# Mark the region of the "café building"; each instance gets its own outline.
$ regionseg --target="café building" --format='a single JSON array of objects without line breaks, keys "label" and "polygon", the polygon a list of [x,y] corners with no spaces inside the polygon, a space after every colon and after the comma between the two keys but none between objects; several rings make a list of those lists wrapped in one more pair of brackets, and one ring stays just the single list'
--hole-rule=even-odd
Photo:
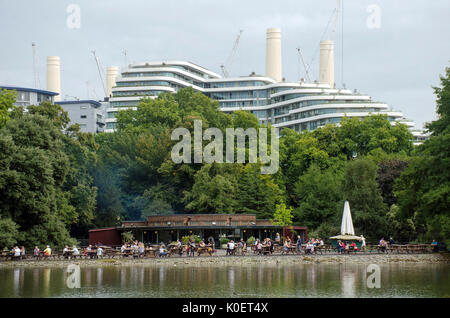
[{"label": "caf\u00e9 building", "polygon": [[300,226],[281,226],[273,224],[270,220],[259,219],[253,214],[175,214],[173,215],[166,215],[148,216],[146,221],[124,221],[115,227],[89,230],[89,243],[94,244],[101,243],[107,245],[116,246],[121,244],[121,233],[127,231],[131,231],[135,239],[143,242],[147,244],[175,241],[185,236],[197,235],[206,240],[211,237],[215,240],[217,247],[222,236],[228,239],[239,240],[242,238],[246,240],[251,236],[262,239],[267,238],[275,239],[277,232],[281,236],[294,238],[299,234],[304,242],[307,238],[307,228]]}]

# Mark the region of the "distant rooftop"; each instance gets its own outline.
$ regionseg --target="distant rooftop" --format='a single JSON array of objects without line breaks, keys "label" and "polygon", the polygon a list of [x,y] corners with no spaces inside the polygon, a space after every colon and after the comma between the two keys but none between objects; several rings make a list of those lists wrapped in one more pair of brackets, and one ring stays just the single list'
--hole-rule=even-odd
[{"label": "distant rooftop", "polygon": [[101,103],[97,101],[93,100],[76,100],[72,101],[58,101],[54,103],[56,104],[63,105],[80,104],[93,104],[100,108],[101,104]]},{"label": "distant rooftop", "polygon": [[3,89],[21,91],[34,92],[36,93],[48,95],[53,96],[59,95],[58,93],[45,90],[38,89],[32,88],[21,87],[15,86],[0,86],[0,89]]}]

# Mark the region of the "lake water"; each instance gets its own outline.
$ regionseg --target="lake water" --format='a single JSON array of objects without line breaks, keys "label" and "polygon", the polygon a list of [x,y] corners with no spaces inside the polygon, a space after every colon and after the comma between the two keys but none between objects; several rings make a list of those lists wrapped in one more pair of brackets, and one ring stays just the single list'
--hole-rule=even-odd
[{"label": "lake water", "polygon": [[315,264],[275,265],[215,266],[178,266],[143,266],[138,264],[130,266],[81,267],[80,272],[80,288],[68,288],[67,283],[69,276],[66,268],[0,268],[0,297],[174,297],[352,297],[450,297],[449,265],[439,264],[394,264],[380,265],[380,288],[367,288],[367,277],[372,273],[367,273],[367,265],[357,264]]}]

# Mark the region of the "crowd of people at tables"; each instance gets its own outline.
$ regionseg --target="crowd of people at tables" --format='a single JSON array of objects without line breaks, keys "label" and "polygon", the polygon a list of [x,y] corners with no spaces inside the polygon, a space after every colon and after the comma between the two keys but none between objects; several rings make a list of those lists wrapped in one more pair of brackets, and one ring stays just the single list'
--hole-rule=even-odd
[{"label": "crowd of people at tables", "polygon": [[[173,252],[176,251],[181,257],[186,249],[187,256],[195,256],[195,252],[201,249],[211,254],[216,252],[214,239],[211,237],[207,240],[207,244],[203,239],[198,243],[191,239],[186,246],[179,240],[173,243],[169,242],[167,245],[162,242],[154,248],[146,248],[143,242],[135,241],[130,244],[123,244],[120,249],[122,256],[127,254],[139,257],[143,257],[148,249],[155,251],[159,257],[163,257],[168,256],[169,251]],[[301,237],[297,235],[297,240],[295,243],[288,236],[283,242],[278,232],[274,242],[270,238],[260,239],[255,239],[253,246],[253,250],[257,255],[272,254],[276,245],[281,247],[282,254],[297,250],[298,254],[302,253],[303,245],[305,254],[311,254],[317,251],[317,249],[324,246],[324,240],[311,238],[304,245]],[[70,249],[67,244],[63,250],[63,257],[75,257],[83,255],[90,258],[102,258],[104,254],[104,249],[100,242],[94,247],[90,245],[81,251],[75,245]],[[366,247],[365,238],[361,235],[361,245],[359,249],[354,241],[337,241],[336,247],[339,254],[348,253],[351,251],[366,251]],[[226,251],[226,255],[235,255],[236,251],[240,251],[242,255],[247,251],[247,242],[241,238],[237,243],[232,240],[228,241]],[[25,258],[26,253],[24,245],[20,247],[16,246],[8,253],[12,259],[21,259]],[[34,258],[48,257],[52,256],[52,250],[48,244],[42,252],[39,247],[35,246],[33,253]],[[394,246],[395,242],[392,237],[387,241],[382,237],[379,242],[378,247],[382,252],[386,252],[389,245]],[[434,248],[439,245],[434,239],[431,244]]]}]

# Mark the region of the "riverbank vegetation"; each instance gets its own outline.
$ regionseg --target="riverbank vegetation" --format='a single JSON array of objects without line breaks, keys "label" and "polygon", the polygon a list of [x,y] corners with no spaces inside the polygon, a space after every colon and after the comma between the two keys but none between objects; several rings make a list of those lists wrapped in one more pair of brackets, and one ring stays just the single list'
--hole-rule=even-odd
[{"label": "riverbank vegetation", "polygon": [[450,195],[450,92],[449,81],[450,69],[446,69],[446,75],[441,77],[441,87],[435,88],[439,119],[428,124],[432,137],[416,148],[412,144],[412,135],[404,124],[392,126],[384,115],[375,115],[364,118],[343,118],[339,126],[330,124],[310,132],[298,133],[289,129],[281,130],[279,148],[280,166],[276,174],[261,175],[259,163],[231,164],[174,164],[169,154],[175,142],[170,139],[173,128],[184,127],[193,132],[194,120],[202,119],[204,129],[217,126],[224,134],[227,127],[248,129],[262,127],[255,116],[242,110],[229,115],[219,111],[217,102],[187,87],[174,94],[162,94],[157,99],[142,99],[136,111],[124,110],[117,114],[117,132],[94,135],[80,132],[78,125],[69,126],[69,119],[60,106],[47,103],[29,107],[27,112],[13,106],[14,100],[10,92],[0,91],[0,247],[16,244],[28,246],[51,244],[55,246],[70,244],[77,238],[86,238],[88,228],[118,225],[121,220],[139,220],[149,215],[180,213],[254,213],[258,218],[271,219],[309,227],[311,236],[326,238],[339,232],[344,200],[349,200],[356,234],[363,234],[369,241],[390,236],[401,242],[418,241],[429,242],[433,239],[449,243],[450,233],[449,199]]}]

